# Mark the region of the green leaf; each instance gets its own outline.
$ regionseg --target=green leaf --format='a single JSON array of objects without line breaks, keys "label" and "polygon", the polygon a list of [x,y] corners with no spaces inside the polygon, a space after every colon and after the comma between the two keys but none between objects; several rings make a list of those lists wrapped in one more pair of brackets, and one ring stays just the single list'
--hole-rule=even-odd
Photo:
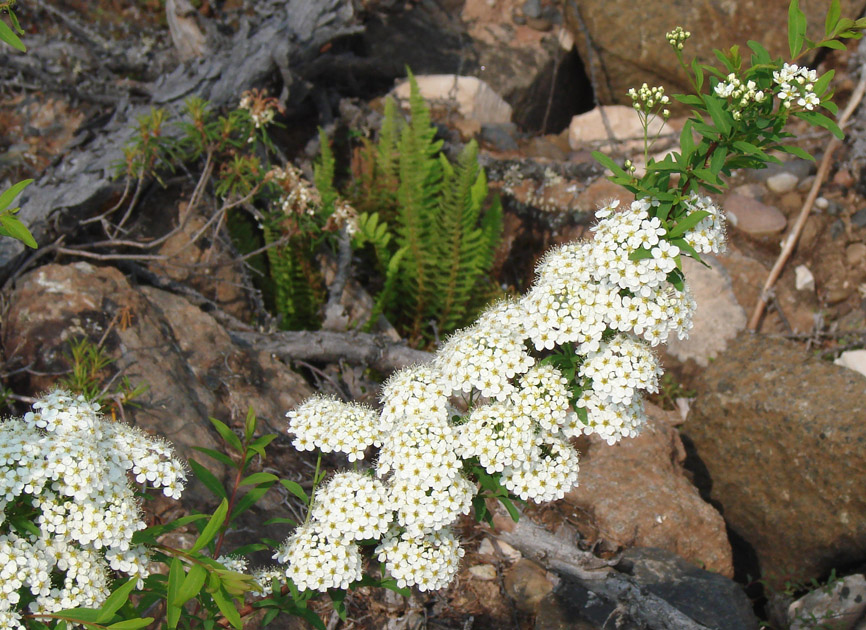
[{"label": "green leaf", "polygon": [[835,30],[841,14],[841,9],[839,0],[831,0],[825,20],[825,35],[829,37]]},{"label": "green leaf", "polygon": [[216,460],[232,468],[236,467],[236,463],[232,459],[226,455],[218,451],[211,449],[202,447],[194,446],[193,449],[203,453]]},{"label": "green leaf", "polygon": [[217,532],[223,525],[226,519],[226,515],[228,511],[228,503],[227,499],[223,499],[197,539],[190,552],[193,553],[205,547],[215,536]]},{"label": "green leaf", "polygon": [[239,438],[226,424],[215,418],[211,417],[209,420],[225,442],[237,452],[239,453],[243,452],[243,447]]},{"label": "green leaf", "polygon": [[695,146],[693,134],[693,123],[692,119],[688,119],[684,125],[681,133],[680,140],[682,153],[683,163],[687,163],[695,149]]},{"label": "green leaf", "polygon": [[642,247],[632,252],[629,256],[629,260],[638,261],[644,259],[652,258],[652,254],[650,250],[645,248],[646,247]]},{"label": "green leaf", "polygon": [[605,154],[599,151],[593,151],[592,156],[602,165],[610,170],[616,175],[631,178],[615,161]]},{"label": "green leaf", "polygon": [[704,76],[703,71],[696,57],[693,57],[691,63],[691,67],[694,74],[696,90],[699,94],[703,85],[704,80]]},{"label": "green leaf", "polygon": [[815,157],[801,148],[795,145],[780,145],[775,148],[781,151],[785,152],[800,158],[815,162]]},{"label": "green leaf", "polygon": [[109,597],[105,600],[100,609],[100,613],[96,621],[98,623],[107,623],[114,615],[126,602],[131,592],[136,586],[138,580],[137,577],[132,577],[113,591]]},{"label": "green leaf", "polygon": [[328,594],[332,602],[335,611],[341,620],[345,621],[347,618],[347,612],[345,604],[345,599],[347,595],[347,591],[338,589],[329,589]]},{"label": "green leaf", "polygon": [[799,8],[798,0],[791,0],[789,5],[788,18],[788,39],[791,59],[796,58],[802,49],[805,38],[806,30],[806,19],[805,15]]},{"label": "green leaf", "polygon": [[680,250],[686,253],[691,257],[705,266],[709,267],[700,257],[697,251],[687,242],[683,239],[674,239],[670,241],[673,245],[677,246]]},{"label": "green leaf", "polygon": [[794,113],[794,115],[812,124],[828,130],[838,139],[844,139],[845,135],[839,128],[834,121],[823,115],[818,112],[810,111],[799,111]]},{"label": "green leaf", "polygon": [[190,523],[206,518],[205,513],[185,516],[165,524],[155,525],[143,530],[139,530],[133,534],[132,543],[137,544],[152,542],[161,535]]},{"label": "green leaf", "polygon": [[38,247],[37,243],[28,229],[18,218],[10,214],[0,214],[0,234],[14,238],[20,241],[26,245],[34,249]]},{"label": "green leaf", "polygon": [[303,489],[298,483],[291,480],[281,479],[280,482],[288,491],[308,505],[310,500],[306,493]]},{"label": "green leaf", "polygon": [[8,25],[0,19],[0,40],[12,46],[22,52],[26,52],[26,47]]},{"label": "green leaf", "polygon": [[694,211],[679,221],[675,227],[668,232],[668,238],[674,238],[679,237],[698,224],[701,220],[710,215],[708,211],[703,210],[699,211]]},{"label": "green leaf", "polygon": [[820,42],[819,46],[828,48],[836,50],[840,50],[844,51],[848,49],[843,43],[835,39],[829,40],[824,40]]},{"label": "green leaf", "polygon": [[677,94],[679,95],[674,95],[674,99],[683,104],[696,107],[701,107],[701,109],[704,109],[703,102],[699,96],[693,95],[685,95]]},{"label": "green leaf", "polygon": [[511,500],[507,497],[504,496],[499,498],[500,503],[505,507],[509,514],[512,519],[515,523],[519,521],[520,517],[520,513],[519,512]]},{"label": "green leaf", "polygon": [[151,617],[145,617],[143,618],[126,620],[117,622],[108,626],[108,630],[138,630],[151,624],[155,619]]},{"label": "green leaf", "polygon": [[242,621],[239,613],[236,607],[221,585],[218,589],[214,590],[211,594],[220,611],[223,615],[231,624],[235,628],[239,630],[242,628]]},{"label": "green leaf", "polygon": [[0,210],[5,210],[18,195],[30,184],[35,180],[31,179],[28,179],[16,183],[11,187],[0,195]]},{"label": "green leaf", "polygon": [[709,167],[709,170],[716,175],[720,173],[724,167],[726,158],[728,154],[728,149],[724,146],[720,146],[715,149],[712,155]]},{"label": "green leaf", "polygon": [[250,405],[246,416],[245,423],[245,441],[248,442],[252,439],[256,426],[256,415],[253,407]]},{"label": "green leaf", "polygon": [[169,572],[166,599],[166,620],[169,628],[176,628],[180,618],[181,608],[175,603],[177,599],[178,593],[185,574],[181,560],[176,556],[172,561]]},{"label": "green leaf", "polygon": [[174,604],[181,608],[188,600],[199,594],[207,578],[208,572],[204,566],[199,564],[194,564],[190,569],[176,593]]},{"label": "green leaf", "polygon": [[272,487],[275,481],[262,483],[249,491],[242,497],[236,503],[231,516],[231,520],[233,520],[251,507]]},{"label": "green leaf", "polygon": [[240,482],[239,486],[252,485],[256,485],[267,482],[276,482],[280,478],[273,474],[264,472],[257,472],[246,477]]},{"label": "green leaf", "polygon": [[188,461],[194,475],[216,496],[224,499],[228,497],[225,489],[217,477],[201,464],[193,459],[189,459]]},{"label": "green leaf", "polygon": [[816,95],[822,96],[827,89],[835,73],[835,70],[830,70],[817,79],[813,87],[813,90]]},{"label": "green leaf", "polygon": [[724,135],[730,134],[732,118],[729,113],[725,111],[722,105],[722,101],[712,94],[702,95],[703,100],[716,128]]},{"label": "green leaf", "polygon": [[766,64],[770,63],[771,59],[770,54],[764,46],[758,42],[750,39],[747,43],[748,47],[752,50],[755,56],[753,61],[753,65]]}]

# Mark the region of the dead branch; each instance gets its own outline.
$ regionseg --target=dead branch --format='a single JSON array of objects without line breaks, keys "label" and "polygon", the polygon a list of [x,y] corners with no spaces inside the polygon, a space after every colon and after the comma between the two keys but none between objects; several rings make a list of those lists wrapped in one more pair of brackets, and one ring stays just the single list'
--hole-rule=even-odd
[{"label": "dead branch", "polygon": [[322,362],[338,362],[342,360],[355,364],[367,365],[381,372],[389,373],[408,366],[430,362],[433,354],[409,348],[404,342],[397,342],[379,335],[357,332],[308,331],[288,331],[268,333],[229,331],[230,336],[235,343],[270,353],[287,362],[295,360]]}]

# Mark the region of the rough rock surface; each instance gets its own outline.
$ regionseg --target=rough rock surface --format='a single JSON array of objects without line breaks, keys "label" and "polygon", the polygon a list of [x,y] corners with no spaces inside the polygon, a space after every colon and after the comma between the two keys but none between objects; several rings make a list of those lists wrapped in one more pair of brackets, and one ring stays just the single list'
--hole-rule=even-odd
[{"label": "rough rock surface", "polygon": [[731,286],[731,280],[721,262],[705,255],[704,259],[711,267],[707,267],[690,258],[682,258],[684,272],[697,304],[692,326],[687,339],[679,339],[676,334],[671,334],[666,343],[666,351],[681,361],[692,359],[700,366],[705,367],[712,358],[725,348],[729,340],[735,337],[746,326],[746,314],[738,302]]},{"label": "rough rock surface", "polygon": [[610,446],[598,439],[592,439],[582,451],[579,486],[566,495],[563,511],[571,508],[578,527],[585,536],[601,538],[618,546],[631,547],[653,546],[666,549],[702,566],[728,576],[733,576],[732,553],[722,518],[713,507],[701,499],[697,490],[686,477],[682,467],[686,453],[671,420],[680,416],[675,412],[667,412],[648,404],[649,422],[642,435]]},{"label": "rough rock surface", "polygon": [[861,574],[854,574],[812,591],[791,604],[787,612],[791,630],[810,630],[817,627],[827,628],[831,630],[849,630],[853,628],[861,629],[866,623],[866,577]]},{"label": "rough rock surface", "polygon": [[[752,630],[758,627],[750,602],[739,586],[733,581],[718,574],[703,570],[667,551],[653,548],[634,548],[626,552],[617,568],[632,577],[642,590],[660,597],[684,613],[689,618],[705,627],[720,630]],[[574,579],[564,576],[558,587],[540,603],[535,630],[601,630],[612,627],[624,630],[638,630],[645,627],[630,618],[627,606],[619,606],[615,603],[595,595]]]},{"label": "rough rock surface", "polygon": [[[148,385],[147,391],[124,409],[128,421],[168,438],[183,456],[192,455],[192,445],[220,449],[220,438],[212,431],[207,417],[217,417],[230,425],[242,419],[251,404],[268,431],[281,432],[283,414],[312,392],[300,376],[265,352],[234,347],[226,331],[211,317],[181,297],[152,287],[133,287],[117,269],[80,262],[69,265],[46,265],[22,277],[12,295],[2,334],[5,357],[30,366],[35,373],[27,373],[15,384],[18,391],[38,392],[52,385],[68,366],[69,341],[85,336],[95,343],[105,336],[104,348],[115,361],[110,367],[129,379],[132,386]],[[208,458],[198,457],[202,463],[209,463]]]},{"label": "rough rock surface", "polygon": [[[592,67],[595,74],[594,86],[601,103],[630,104],[627,90],[646,82],[652,85],[664,85],[672,92],[689,91],[687,80],[663,35],[679,24],[692,33],[684,52],[687,59],[694,55],[703,63],[717,63],[712,50],[718,48],[728,49],[735,43],[747,52],[746,42],[751,39],[766,45],[772,56],[783,55],[788,59],[787,22],[787,2],[692,0],[644,3],[627,0],[568,0],[565,4],[566,22],[587,68]],[[810,25],[809,37],[818,37],[818,29],[823,26],[827,4],[820,2],[800,2]],[[853,18],[861,14],[864,4],[862,0],[842,0],[842,15]],[[592,42],[593,51],[587,51],[587,38]],[[779,28],[767,28],[774,23]]]},{"label": "rough rock surface", "polygon": [[788,576],[801,580],[820,576],[842,562],[849,564],[866,558],[866,504],[861,491],[866,478],[861,460],[866,433],[863,423],[863,403],[866,392],[866,378],[856,372],[808,356],[799,345],[780,339],[743,334],[710,364],[696,385],[699,393],[683,430],[695,447],[695,455],[711,481],[703,489],[722,512],[728,525],[755,549],[763,576],[778,587]]}]

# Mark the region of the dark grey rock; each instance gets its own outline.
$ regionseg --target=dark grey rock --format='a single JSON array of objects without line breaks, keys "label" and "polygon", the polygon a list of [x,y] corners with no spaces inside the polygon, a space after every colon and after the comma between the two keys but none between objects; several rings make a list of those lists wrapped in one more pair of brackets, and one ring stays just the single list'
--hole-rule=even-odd
[{"label": "dark grey rock", "polygon": [[719,574],[704,570],[665,550],[652,548],[632,548],[624,553],[617,569],[632,575],[645,590],[662,598],[700,624],[718,630],[749,630],[760,626],[747,596],[736,582]]},{"label": "dark grey rock", "polygon": [[[616,569],[630,575],[641,591],[661,598],[701,626],[715,630],[757,630],[759,623],[748,598],[737,583],[719,574],[703,570],[670,552],[654,548],[634,548],[625,552]],[[563,575],[559,586],[542,601],[536,619],[535,630],[600,630],[613,627],[623,630],[638,630],[646,627],[630,617],[628,607],[594,593],[573,578]]]},{"label": "dark grey rock", "polygon": [[480,140],[495,150],[500,151],[513,151],[518,149],[518,145],[515,139],[517,132],[517,126],[513,123],[489,123],[481,125]]},{"label": "dark grey rock", "polygon": [[541,18],[543,10],[540,0],[526,0],[523,4],[522,8],[524,16],[528,18],[535,18],[533,19]]},{"label": "dark grey rock", "polygon": [[866,208],[865,208],[858,211],[852,215],[851,220],[852,224],[858,227],[866,227]]}]

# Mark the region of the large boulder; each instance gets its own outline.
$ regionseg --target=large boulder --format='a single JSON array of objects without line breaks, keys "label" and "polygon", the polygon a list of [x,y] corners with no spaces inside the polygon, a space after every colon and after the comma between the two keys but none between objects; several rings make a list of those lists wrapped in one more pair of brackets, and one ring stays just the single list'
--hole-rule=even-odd
[{"label": "large boulder", "polygon": [[708,479],[703,489],[720,508],[728,526],[754,548],[764,578],[777,587],[788,578],[802,580],[817,577],[843,563],[847,565],[866,559],[866,502],[862,491],[866,478],[862,460],[866,431],[863,406],[866,399],[866,378],[859,373],[810,356],[801,346],[782,339],[743,334],[712,362],[697,383],[698,394],[683,431],[694,446],[696,462]]},{"label": "large boulder", "polygon": [[[571,0],[565,3],[566,22],[578,47],[581,58],[591,73],[598,98],[604,104],[631,104],[627,89],[646,83],[666,86],[670,92],[690,91],[686,77],[665,38],[665,33],[679,25],[692,33],[684,51],[686,60],[695,55],[702,63],[718,63],[712,52],[715,48],[727,49],[736,44],[748,55],[747,40],[758,40],[774,55],[789,57],[786,25],[788,1],[758,2],[751,0],[672,0],[664,2],[634,2],[630,0]],[[810,25],[809,35],[814,38],[820,37],[828,2],[800,2]],[[861,14],[864,4],[863,0],[842,0],[842,15],[854,18]],[[593,50],[587,50],[587,41],[591,42]]]},{"label": "large boulder", "polygon": [[729,577],[733,575],[732,552],[722,517],[712,506],[704,501],[684,473],[683,464],[685,451],[674,424],[679,415],[647,404],[649,420],[641,436],[610,446],[594,435],[581,450],[581,467],[578,486],[566,495],[563,508],[585,537],[600,540],[615,547],[654,547],[663,548],[701,566]]},{"label": "large boulder", "polygon": [[[216,417],[231,425],[241,423],[249,406],[253,407],[267,432],[283,432],[283,414],[313,392],[302,378],[266,352],[235,346],[224,328],[213,317],[176,295],[151,287],[134,287],[117,269],[82,263],[43,266],[22,277],[10,297],[8,315],[3,323],[2,338],[7,363],[30,366],[13,384],[20,393],[37,393],[55,385],[69,367],[69,342],[87,336],[94,345],[102,341],[106,354],[114,360],[103,376],[116,375],[115,384],[126,378],[132,387],[147,386],[147,390],[122,410],[129,422],[168,438],[185,458],[193,454],[194,445],[221,450],[221,440],[211,427],[208,417]],[[218,474],[223,472],[206,457],[196,457]]]}]

